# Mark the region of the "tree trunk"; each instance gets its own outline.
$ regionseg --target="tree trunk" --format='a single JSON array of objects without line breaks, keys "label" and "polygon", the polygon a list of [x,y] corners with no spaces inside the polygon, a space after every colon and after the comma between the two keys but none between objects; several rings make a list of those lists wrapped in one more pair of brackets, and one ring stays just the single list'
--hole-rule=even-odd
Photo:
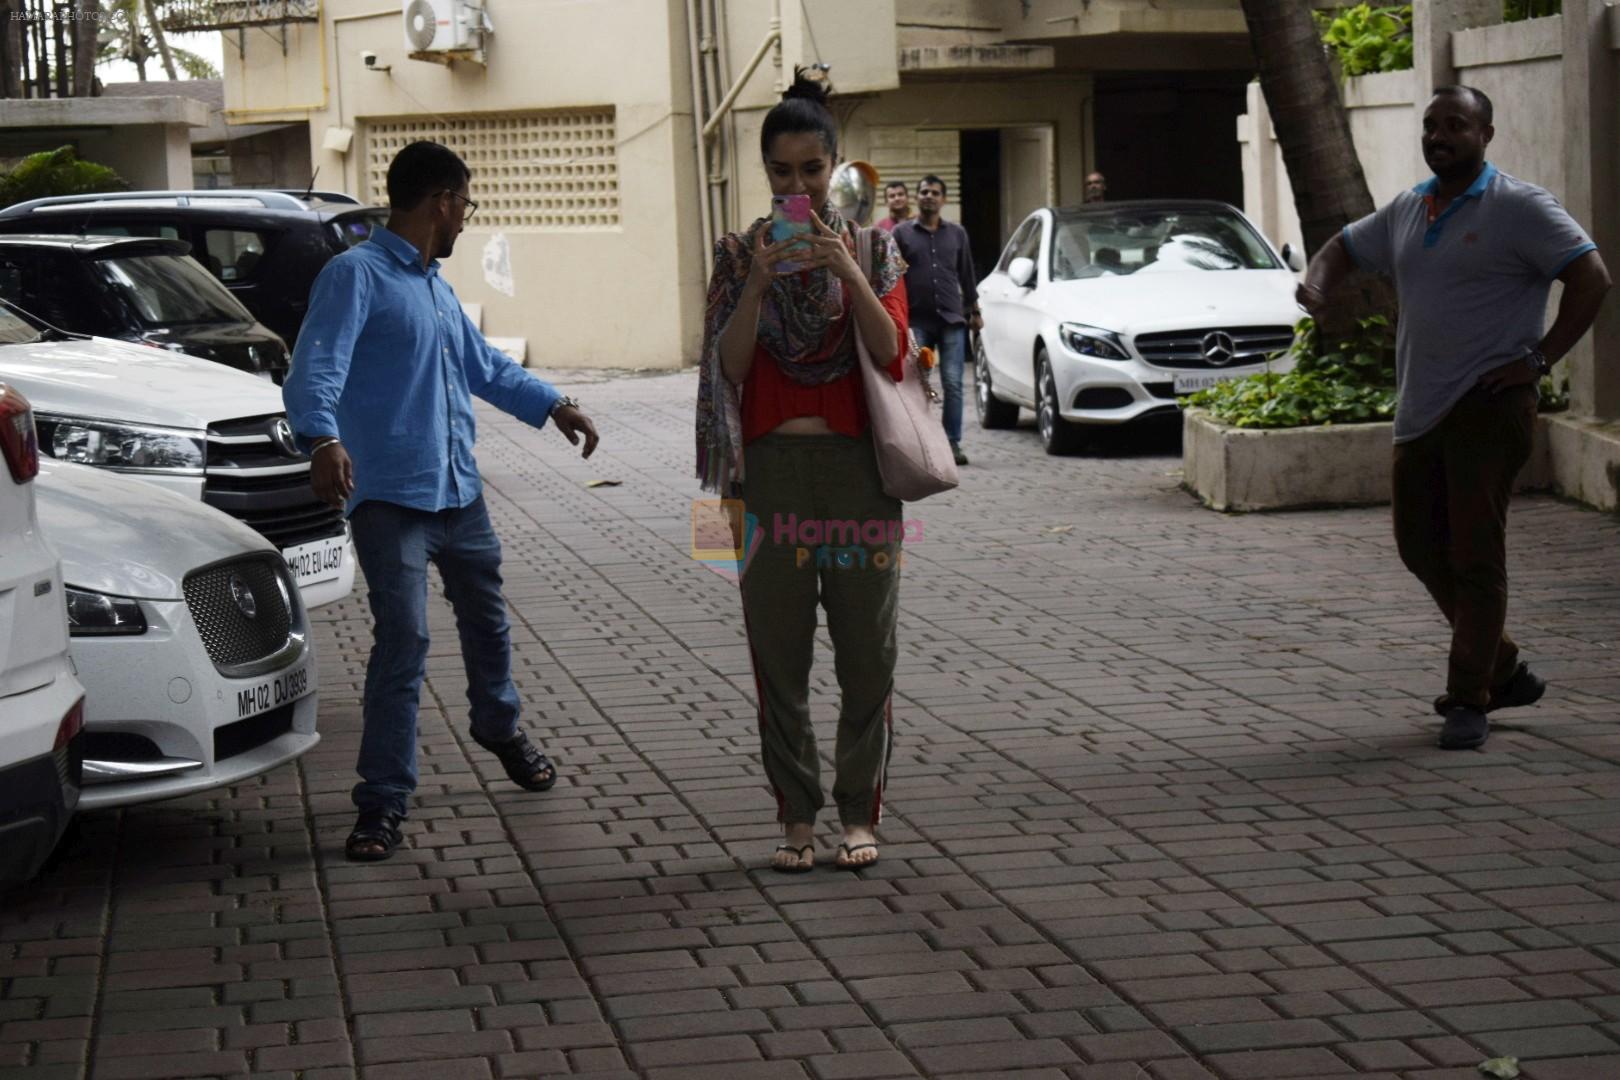
[{"label": "tree trunk", "polygon": [[163,29],[159,20],[156,8],[156,0],[144,0],[144,4],[147,20],[152,30],[167,78],[172,82],[178,79],[177,69]]},{"label": "tree trunk", "polygon": [[[1335,75],[1306,0],[1241,0],[1260,73],[1261,84],[1290,181],[1307,251],[1313,255],[1345,226],[1376,209],[1350,133]],[[1328,299],[1329,305],[1318,320],[1326,343],[1335,341],[1355,328],[1355,320],[1377,314],[1395,316],[1395,297],[1384,279],[1358,271]]]},{"label": "tree trunk", "polygon": [[25,57],[22,30],[24,24],[18,16],[22,11],[21,0],[0,0],[0,98],[21,98]]},{"label": "tree trunk", "polygon": [[94,94],[95,68],[98,50],[98,33],[100,10],[100,0],[77,0],[75,13],[77,17],[73,24],[72,94],[76,97],[88,97]]}]

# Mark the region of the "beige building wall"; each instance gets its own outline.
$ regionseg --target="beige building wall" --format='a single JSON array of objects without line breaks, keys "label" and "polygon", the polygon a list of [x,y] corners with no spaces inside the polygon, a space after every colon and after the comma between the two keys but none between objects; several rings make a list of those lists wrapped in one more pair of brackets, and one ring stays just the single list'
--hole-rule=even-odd
[{"label": "beige building wall", "polygon": [[[369,0],[327,0],[319,24],[290,25],[285,58],[277,36],[249,33],[245,57],[225,49],[227,119],[241,123],[307,119],[317,183],[384,203],[380,172],[397,146],[416,137],[437,137],[464,154],[473,169],[472,198],[481,204],[444,271],[464,301],[481,304],[486,335],[525,339],[531,364],[594,367],[675,367],[695,356],[701,323],[703,268],[690,254],[699,240],[691,209],[696,198],[683,0],[584,0],[575,4],[489,0],[488,9],[496,27],[484,66],[463,62],[448,66],[408,58],[399,6]],[[361,62],[363,49],[377,54],[375,69]]]}]

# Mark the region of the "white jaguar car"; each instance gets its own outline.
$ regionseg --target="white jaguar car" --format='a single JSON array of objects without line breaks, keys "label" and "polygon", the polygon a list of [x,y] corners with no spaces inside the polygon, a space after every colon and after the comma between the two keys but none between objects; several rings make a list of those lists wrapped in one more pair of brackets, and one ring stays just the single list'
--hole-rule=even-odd
[{"label": "white jaguar car", "polygon": [[35,488],[40,529],[60,556],[62,591],[52,595],[66,610],[70,652],[85,692],[81,810],[176,797],[238,782],[295,758],[316,745],[317,671],[301,593],[282,552],[262,534],[217,509],[133,478],[42,458]]},{"label": "white jaguar car", "polygon": [[1014,427],[1021,406],[1035,410],[1039,434],[1048,453],[1066,453],[1078,447],[1085,425],[1116,425],[1178,410],[1177,396],[1264,370],[1270,357],[1274,372],[1289,369],[1294,324],[1303,316],[1293,297],[1303,257],[1286,246],[1279,254],[1240,212],[1224,203],[1205,201],[1140,201],[1038,209],[1014,233],[997,265],[978,287],[984,324],[975,358],[975,398],[983,428]]}]

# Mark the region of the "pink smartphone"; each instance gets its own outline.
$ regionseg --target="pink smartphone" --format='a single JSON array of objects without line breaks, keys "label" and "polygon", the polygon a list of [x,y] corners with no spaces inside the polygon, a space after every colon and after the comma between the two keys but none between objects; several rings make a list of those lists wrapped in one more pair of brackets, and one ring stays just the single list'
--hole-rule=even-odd
[{"label": "pink smartphone", "polygon": [[[811,233],[814,229],[811,213],[811,201],[808,195],[772,196],[771,242],[775,243]],[[801,264],[790,260],[782,260],[775,265],[778,271],[789,272],[801,269]],[[808,249],[808,244],[800,243],[789,247],[788,252]]]}]

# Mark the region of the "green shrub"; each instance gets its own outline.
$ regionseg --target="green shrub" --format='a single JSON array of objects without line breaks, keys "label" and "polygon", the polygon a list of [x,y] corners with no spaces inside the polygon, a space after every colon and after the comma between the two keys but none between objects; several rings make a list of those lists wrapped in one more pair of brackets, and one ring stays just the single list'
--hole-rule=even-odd
[{"label": "green shrub", "polygon": [[[1224,382],[1181,399],[1184,405],[1206,409],[1214,419],[1241,428],[1281,428],[1393,420],[1395,410],[1395,329],[1387,318],[1376,316],[1361,321],[1354,338],[1340,342],[1334,351],[1321,352],[1318,329],[1311,318],[1302,319],[1296,326],[1294,351],[1298,359],[1293,371],[1283,374],[1264,373]],[[1556,388],[1551,378],[1543,378],[1539,384],[1540,412],[1558,411],[1568,407],[1568,382]]]},{"label": "green shrub", "polygon": [[[1313,12],[1324,43],[1335,52],[1345,76],[1411,69],[1413,65],[1413,45],[1411,33],[1412,5],[1376,7],[1362,3],[1348,8]],[[1518,0],[1533,4],[1539,0]]]},{"label": "green shrub", "polygon": [[1561,0],[1504,0],[1504,21],[1512,22],[1561,14]]},{"label": "green shrub", "polygon": [[0,174],[0,208],[37,198],[66,195],[98,193],[125,189],[128,185],[115,171],[108,167],[80,159],[72,147],[64,146],[52,151],[45,151],[29,155],[8,173]]}]

